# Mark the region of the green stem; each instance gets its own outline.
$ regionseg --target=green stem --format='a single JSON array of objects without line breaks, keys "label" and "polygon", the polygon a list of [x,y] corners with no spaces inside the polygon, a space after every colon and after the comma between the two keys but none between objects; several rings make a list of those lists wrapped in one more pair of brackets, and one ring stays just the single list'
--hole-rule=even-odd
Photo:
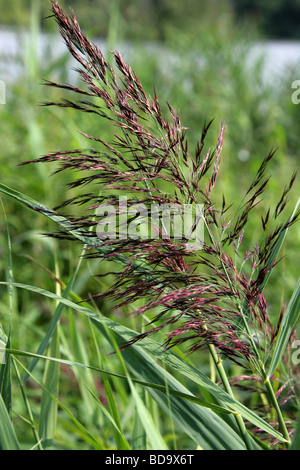
[{"label": "green stem", "polygon": [[39,450],[43,450],[40,437],[36,428],[33,416],[29,402],[26,394],[25,389],[20,376],[19,371],[15,362],[14,357],[13,358],[13,363],[15,371],[17,377],[25,405],[26,408],[29,416],[29,420],[35,440]]},{"label": "green stem", "polygon": [[[219,375],[224,387],[225,391],[233,398],[235,398],[231,387],[221,359],[218,355],[213,345],[209,343],[208,347],[212,358],[218,371]],[[242,417],[239,412],[234,414],[234,415],[239,428],[245,443],[248,450],[252,450],[252,446],[251,442],[250,437],[246,428]]]},{"label": "green stem", "polygon": [[[245,317],[243,309],[239,302],[236,302],[238,308],[241,313],[245,329],[249,338],[251,345],[256,356],[258,360],[257,367],[258,365],[259,372],[264,382],[269,399],[270,403],[275,411],[277,415],[279,426],[283,436],[286,440],[287,447],[290,443],[290,438],[279,406],[272,386],[270,381],[267,375],[266,375],[263,363],[260,358],[259,352],[254,341],[250,331],[249,326]],[[232,283],[225,266],[221,256],[219,258],[224,272],[228,281],[230,287],[233,293],[235,293]],[[206,224],[210,237],[210,239],[216,248],[215,242],[212,235],[207,222]],[[226,374],[222,372],[221,368],[217,366],[222,379],[221,372],[225,381],[227,380]],[[213,354],[212,350],[210,354]],[[226,389],[225,383],[223,382]]]},{"label": "green stem", "polygon": [[[290,439],[279,405],[277,400],[272,386],[268,376],[266,374],[264,367],[264,365],[260,359],[258,350],[254,342],[247,322],[242,307],[238,304],[239,309],[243,320],[244,326],[250,341],[253,349],[258,359],[257,364],[259,368],[260,374],[264,382],[266,388],[270,403],[275,411],[277,415],[279,426],[283,436],[287,442],[287,447],[290,443]],[[222,265],[231,286],[232,290],[233,290],[232,284],[222,260]]]},{"label": "green stem", "polygon": [[287,430],[285,422],[283,417],[275,394],[271,383],[269,378],[266,374],[264,370],[264,368],[262,368],[262,373],[264,382],[268,395],[270,402],[274,408],[276,412],[278,420],[279,427],[281,431],[283,436],[286,440],[286,444],[288,448],[291,442],[290,437]]}]

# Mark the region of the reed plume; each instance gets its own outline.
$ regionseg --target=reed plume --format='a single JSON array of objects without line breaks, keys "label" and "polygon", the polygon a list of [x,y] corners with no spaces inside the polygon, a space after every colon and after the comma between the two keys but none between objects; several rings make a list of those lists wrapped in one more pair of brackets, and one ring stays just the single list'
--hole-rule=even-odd
[{"label": "reed plume", "polygon": [[[189,352],[209,347],[214,349],[218,355],[228,358],[257,375],[259,380],[264,379],[263,364],[275,341],[280,325],[270,319],[264,289],[271,273],[279,260],[278,247],[287,230],[299,218],[299,210],[286,219],[282,217],[296,177],[294,173],[274,209],[269,208],[261,218],[261,235],[253,247],[245,249],[243,242],[249,219],[260,203],[262,194],[267,190],[269,179],[267,169],[276,152],[270,151],[262,162],[238,210],[226,203],[225,195],[219,203],[218,180],[226,125],[222,124],[215,148],[206,149],[206,139],[213,122],[204,122],[200,139],[195,148],[190,148],[186,128],[182,125],[179,113],[168,103],[169,117],[164,116],[156,92],[148,96],[134,71],[124,61],[119,52],[112,52],[113,66],[94,43],[90,42],[80,27],[73,12],[69,17],[56,1],[52,1],[52,11],[66,45],[78,65],[76,70],[81,81],[75,85],[46,82],[50,86],[72,94],[73,98],[44,104],[70,108],[94,115],[99,121],[108,120],[115,130],[114,137],[110,143],[98,135],[81,134],[92,143],[89,150],[72,149],[55,152],[29,162],[58,162],[57,172],[75,170],[80,176],[68,186],[78,189],[78,195],[59,204],[54,210],[68,218],[71,227],[91,242],[86,255],[100,259],[121,261],[122,269],[112,286],[105,293],[95,293],[94,299],[110,298],[117,309],[139,300],[144,303],[134,313],[141,316],[147,312],[156,312],[146,331],[136,337],[135,342],[160,330],[166,330],[165,347],[186,344]],[[198,205],[202,208],[200,221],[194,215],[191,233],[195,233],[199,222],[203,224],[205,236],[200,249],[191,249],[189,236],[178,240],[168,236],[161,225],[156,226],[156,237],[144,237],[136,231],[135,236],[108,237],[100,240],[96,230],[104,215],[97,216],[97,207],[106,205],[115,209],[118,233],[125,232],[120,220],[135,223],[137,214],[130,215],[120,203],[120,198],[125,195],[127,207],[139,205],[148,209],[153,205],[178,207]],[[52,236],[73,238],[69,232],[62,231]],[[76,208],[76,217],[65,212],[72,206]],[[86,190],[90,184],[93,190]]]}]

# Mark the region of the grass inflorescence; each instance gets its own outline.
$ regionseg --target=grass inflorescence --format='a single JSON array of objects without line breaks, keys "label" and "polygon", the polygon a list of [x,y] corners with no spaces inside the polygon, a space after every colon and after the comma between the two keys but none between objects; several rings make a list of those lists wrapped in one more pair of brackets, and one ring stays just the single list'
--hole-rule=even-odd
[{"label": "grass inflorescence", "polygon": [[[244,448],[248,449],[289,447],[293,439],[297,416],[299,371],[291,359],[291,349],[297,340],[296,325],[299,313],[299,284],[289,304],[274,316],[270,315],[265,290],[271,275],[280,261],[282,245],[289,230],[299,219],[299,202],[292,213],[287,213],[288,199],[297,177],[294,172],[273,207],[260,209],[254,243],[249,247],[249,222],[260,207],[270,184],[269,166],[276,156],[276,150],[267,153],[239,204],[228,202],[229,194],[220,195],[219,184],[226,124],[222,123],[214,149],[207,145],[207,138],[214,123],[211,119],[203,124],[199,142],[192,148],[178,112],[168,103],[168,117],[164,114],[156,91],[149,97],[135,73],[118,52],[112,52],[108,61],[101,50],[86,37],[73,12],[69,17],[56,1],[52,1],[52,12],[68,50],[77,63],[76,70],[80,79],[76,85],[46,81],[47,85],[68,95],[60,101],[51,101],[43,104],[87,113],[99,123],[99,135],[80,132],[88,146],[82,149],[58,150],[21,164],[58,163],[55,173],[73,174],[68,184],[72,197],[61,200],[53,210],[1,184],[0,190],[46,216],[58,225],[58,231],[49,233],[53,237],[82,243],[83,258],[104,263],[107,267],[98,278],[101,287],[104,274],[111,280],[103,290],[91,292],[88,298],[68,300],[74,283],[73,276],[61,295],[59,284],[55,294],[37,288],[36,292],[57,301],[51,332],[33,360],[37,363],[51,339],[50,357],[59,356],[60,332],[57,325],[64,307],[76,309],[88,318],[95,329],[113,345],[124,371],[123,380],[127,380],[137,411],[134,422],[134,430],[143,428],[151,447],[165,448],[166,443],[158,431],[154,418],[136,391],[135,386],[148,390],[155,405],[163,409],[195,443],[204,448]],[[201,213],[193,214],[189,232],[177,239],[170,234],[160,219],[158,223],[140,218],[144,209],[148,218],[152,206],[181,209],[201,206]],[[56,405],[47,415],[47,403],[57,400],[59,377],[57,366],[46,368],[42,386],[46,412],[41,429],[41,445],[51,442],[55,433]],[[135,447],[122,431],[122,425],[106,374],[119,375],[105,371],[106,407],[96,399],[98,407],[112,423],[117,448],[127,450]],[[208,351],[219,380],[217,384],[189,362],[203,351]],[[148,319],[141,331],[133,331],[99,313],[107,305],[125,320]],[[98,207],[113,211],[115,233],[106,232],[107,237],[99,238],[99,228],[107,220]],[[94,411],[94,385],[88,370],[80,378],[87,381],[82,397]],[[195,396],[172,377],[172,367],[198,386]],[[234,388],[256,395],[254,410],[235,397]],[[74,344],[83,364],[85,359],[80,338],[70,317]],[[98,449],[106,445],[100,438],[81,428],[89,442],[93,442]],[[102,137],[101,129],[106,119],[114,132],[110,141]],[[191,244],[201,223],[203,228],[201,246]],[[141,232],[143,223],[155,229],[150,236]],[[152,358],[162,360],[170,373],[154,362]],[[15,287],[35,291],[32,287],[14,283]],[[209,428],[204,430],[209,415],[213,419]],[[27,378],[35,367],[29,366]],[[61,278],[57,270],[55,279]],[[119,203],[126,200],[126,207]]]}]

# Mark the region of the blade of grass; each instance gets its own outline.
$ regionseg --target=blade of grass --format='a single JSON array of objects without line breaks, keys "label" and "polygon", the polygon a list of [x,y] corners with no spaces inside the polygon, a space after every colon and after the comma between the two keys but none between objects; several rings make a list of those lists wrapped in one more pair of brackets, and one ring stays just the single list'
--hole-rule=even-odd
[{"label": "blade of grass", "polygon": [[[192,403],[173,396],[170,391],[175,389],[180,393],[188,393],[188,390],[182,385],[169,373],[159,366],[155,360],[144,351],[142,347],[134,348],[129,347],[124,350],[122,354],[127,366],[133,375],[141,380],[147,380],[168,387],[164,393],[151,387],[147,389],[148,393],[153,397],[160,407],[174,422],[176,426],[191,437],[197,445],[199,445],[204,449],[243,449],[244,445],[236,433],[226,425],[227,424],[208,409],[204,408],[194,407]],[[124,344],[124,338],[120,336],[116,338],[120,346]]]},{"label": "blade of grass", "polygon": [[140,420],[143,426],[153,450],[169,450],[162,438],[160,433],[157,429],[154,423],[151,415],[146,407],[144,402],[141,398],[129,376],[128,377],[128,381],[130,386],[131,392],[133,395],[135,400],[136,406]]},{"label": "blade of grass", "polygon": [[[144,429],[145,433],[149,440],[151,446],[153,450],[166,450],[168,449],[161,434],[159,430],[155,425],[153,420],[148,410],[145,405],[145,401],[141,399],[141,397],[138,393],[134,384],[129,375],[128,370],[123,357],[121,353],[117,343],[111,332],[106,328],[105,329],[107,334],[109,338],[109,340],[118,356],[118,357],[126,375],[130,388],[132,394],[134,399],[136,409],[140,420]],[[168,385],[167,383],[165,396],[168,398]]]},{"label": "blade of grass", "polygon": [[[50,209],[31,198],[19,192],[0,183],[0,191],[20,202],[29,208],[41,213],[46,216],[51,220],[61,226],[73,236],[88,246],[95,246],[95,248],[100,254],[105,254],[111,250],[111,248],[107,246],[103,246],[99,245],[99,241],[93,241],[90,237],[84,236],[80,230],[75,230],[70,226],[70,222],[65,217],[58,215]],[[148,269],[137,262],[131,266],[141,273],[141,275],[148,276],[154,276],[153,272]],[[124,265],[127,264],[128,260],[126,256],[122,255],[114,255],[113,260]]]},{"label": "blade of grass", "polygon": [[89,392],[93,398],[100,408],[104,415],[109,421],[113,426],[113,429],[115,436],[118,435],[118,438],[116,439],[117,445],[117,450],[131,450],[131,449],[123,433],[119,422],[116,422],[113,416],[101,402],[94,392],[87,387],[86,387]]},{"label": "blade of grass", "polygon": [[116,425],[118,432],[114,428],[115,439],[118,450],[126,450],[131,449],[123,434],[122,429],[121,423],[115,399],[108,379],[107,374],[103,374],[103,379],[106,395],[109,410],[112,417]]},{"label": "blade of grass", "polygon": [[12,422],[10,418],[5,404],[1,395],[0,396],[0,450],[20,450],[19,442],[18,442]]},{"label": "blade of grass", "polygon": [[[50,447],[54,438],[56,429],[57,413],[57,404],[44,388],[42,395],[39,422],[39,435],[42,441],[42,444],[44,448]],[[50,391],[53,396],[58,397],[59,387],[59,364],[49,361],[46,365],[43,379],[46,389]],[[50,356],[58,357],[59,353],[60,338],[59,331],[59,324],[57,324],[50,344],[49,351]],[[55,261],[55,275],[58,280],[60,277],[56,253],[54,253]],[[61,294],[60,284],[56,282],[56,294],[60,296]],[[57,306],[60,304],[57,301]]]},{"label": "blade of grass", "polygon": [[290,448],[290,450],[300,450],[300,413],[298,408],[298,416],[296,426],[293,437],[292,442]]},{"label": "blade of grass", "polygon": [[[134,415],[131,436],[131,440],[130,438],[132,449],[135,450],[145,450],[147,447],[147,438],[146,433],[141,421],[140,416],[135,405],[134,410]],[[143,394],[144,400],[145,398],[145,391],[143,387],[140,387],[139,393]]]},{"label": "blade of grass", "polygon": [[300,279],[299,279],[288,305],[280,326],[277,338],[272,356],[271,361],[269,368],[267,377],[270,379],[274,373],[280,362],[285,350],[293,329],[298,321],[300,314]]},{"label": "blade of grass", "polygon": [[[9,416],[12,417],[12,401],[11,378],[11,362],[10,357],[6,357],[5,352],[5,348],[9,348],[11,345],[12,314],[13,312],[13,290],[12,286],[8,286],[9,300],[9,324],[8,335],[2,335],[0,339],[4,346],[4,351],[0,353],[0,394],[1,394],[8,412]],[[8,255],[8,279],[10,283],[13,282],[13,272],[12,253],[12,249],[10,235],[7,220],[6,213],[3,205],[2,198],[0,198],[1,203],[5,222],[7,235]]]},{"label": "blade of grass", "polygon": [[[49,360],[46,365],[43,381],[45,388],[42,393],[42,397],[39,420],[39,435],[42,441],[43,448],[47,448],[51,446],[55,435],[57,416],[57,402],[53,400],[53,396],[57,397],[59,389],[59,363],[55,363]],[[50,357],[51,356],[57,357],[59,352],[59,334],[58,329],[56,329],[52,338],[49,350]],[[51,395],[48,393],[51,392]]]},{"label": "blade of grass", "polygon": [[[96,395],[96,389],[93,377],[90,370],[87,368],[78,368],[73,369],[79,388],[81,396],[82,405],[85,411],[86,418],[90,423],[99,424],[99,410],[97,405],[91,395],[90,390]],[[75,357],[77,361],[84,364],[88,364],[88,358],[87,345],[82,335],[81,328],[76,324],[73,312],[70,309],[68,317],[70,337],[67,339],[62,336],[62,342],[66,357],[73,362]]]},{"label": "blade of grass", "polygon": [[26,393],[24,385],[21,379],[19,371],[17,366],[16,361],[13,360],[13,363],[15,372],[19,385],[22,395],[23,399],[28,415],[29,419],[25,421],[27,421],[27,422],[31,427],[36,444],[35,445],[41,450],[43,449],[35,423],[34,419],[29,400]]},{"label": "blade of grass", "polygon": [[[200,444],[203,449],[244,449],[243,443],[235,433],[217,416],[208,409],[201,409],[193,403],[185,401],[190,398],[188,390],[180,384],[172,377],[168,375],[169,388],[169,392],[172,396],[171,400],[166,400],[166,390],[162,383],[166,382],[162,377],[162,372],[160,367],[150,358],[148,358],[147,364],[142,364],[143,369],[150,369],[149,377],[153,377],[153,373],[151,366],[156,368],[156,383],[154,388],[151,383],[145,383],[145,387],[149,387],[148,389],[161,408],[168,414],[169,408],[169,401],[171,401],[173,409],[173,417],[177,426],[181,427],[183,431],[192,437],[196,444]],[[22,351],[10,350],[7,354],[26,356],[30,357],[34,355]],[[43,357],[47,360],[58,361],[62,363],[70,364],[70,362],[55,358]],[[45,385],[33,377],[44,389]],[[74,363],[74,365],[81,367],[86,367],[85,365]],[[196,401],[198,397],[192,397]],[[59,401],[53,396],[53,400]],[[59,404],[67,412],[61,403]],[[127,376],[122,378],[127,380]],[[138,383],[143,383],[139,380]]]},{"label": "blade of grass", "polygon": [[[47,330],[37,350],[37,354],[43,354],[49,344],[54,333],[57,327],[57,325],[65,307],[64,303],[59,302],[51,319],[48,325]],[[67,298],[71,290],[76,274],[75,272],[70,279],[63,293],[62,292],[62,296]],[[31,372],[33,371],[38,362],[38,356],[31,361],[27,371]],[[25,372],[24,377],[23,375],[22,381],[24,382],[28,379],[29,375]]]},{"label": "blade of grass", "polygon": [[[82,425],[78,419],[73,415],[65,405],[53,395],[51,393],[41,381],[39,380],[14,356],[15,359],[18,363],[29,375],[35,382],[45,390],[57,404],[70,418],[80,430],[83,432],[90,443],[96,450],[104,450],[98,439],[86,429],[86,427]],[[45,358],[50,359],[49,356]]]},{"label": "blade of grass", "polygon": [[[112,420],[114,421],[116,428],[114,431],[115,439],[118,449],[124,449],[122,450],[131,449],[126,439],[122,430],[121,420],[120,419],[118,409],[113,395],[113,391],[110,382],[108,378],[109,375],[114,378],[116,375],[103,373],[103,381],[105,389],[107,401]],[[101,355],[93,326],[91,322],[89,322],[90,327],[94,345],[97,353],[98,362],[101,369],[104,369],[103,364],[103,360]],[[119,400],[123,396],[120,392],[121,388],[118,382],[117,387]],[[98,398],[99,403],[103,406]],[[127,390],[126,392],[126,399],[127,397]]]},{"label": "blade of grass", "polygon": [[[131,378],[132,382],[140,385],[144,387],[149,387],[160,391],[164,393],[168,392],[173,395],[179,397],[203,407],[211,409],[212,411],[229,415],[233,413],[230,409],[221,406],[214,403],[209,403],[193,395],[188,391],[185,393],[178,390],[172,389],[167,389],[165,385],[143,381],[135,378]],[[37,354],[10,348],[7,350],[7,354],[18,356],[22,356],[30,358],[34,358],[36,357],[41,360],[45,360],[49,361],[58,362],[73,368],[75,367],[82,368],[86,368],[98,372],[109,375],[118,379],[127,380],[127,377],[107,370],[70,360],[41,355],[37,355]],[[91,393],[91,390],[88,391]]]},{"label": "blade of grass", "polygon": [[[299,198],[292,213],[284,225],[285,228],[282,229],[274,246],[270,255],[269,260],[268,267],[271,267],[272,265],[278,257],[278,255],[283,244],[286,236],[289,229],[289,222],[293,219],[297,212],[300,204],[300,198]],[[266,273],[262,286],[263,287],[266,285],[273,270],[270,270],[270,271]]]},{"label": "blade of grass", "polygon": [[[136,366],[135,371],[139,373],[140,366],[139,361],[143,362],[145,367],[144,372],[147,376],[147,366],[151,368],[144,359],[144,355],[148,352],[156,358],[165,362],[176,371],[193,380],[201,387],[203,387],[218,398],[226,406],[234,412],[239,412],[244,418],[278,439],[285,442],[283,436],[274,429],[265,421],[237,400],[230,396],[196,368],[185,362],[183,359],[172,353],[172,351],[168,352],[162,350],[162,346],[151,340],[147,338],[140,342],[140,346],[127,348],[123,353],[128,352],[128,361],[130,366],[129,350],[133,354],[133,358]],[[103,324],[118,335],[123,344],[135,338],[136,334],[135,332],[117,323],[93,310],[74,303],[67,299],[60,297],[53,293],[37,287],[16,283],[12,283],[14,287],[22,288],[53,299],[59,300],[63,303],[82,313],[92,320],[95,326],[103,332]],[[0,284],[8,285],[6,282],[0,282]],[[156,380],[148,380],[151,382]]]},{"label": "blade of grass", "polygon": [[[20,193],[19,193],[12,189],[0,184],[0,190],[23,203],[29,207],[39,211],[45,215],[50,218],[55,222],[61,225],[73,235],[82,241],[87,244],[91,244],[91,242],[88,238],[83,236],[79,231],[75,231],[71,229],[67,221],[62,217],[57,215],[37,202]],[[280,240],[278,240],[277,244],[273,251],[273,256],[276,256],[283,242],[287,229],[282,230]],[[151,276],[154,274],[143,266],[138,265],[136,269],[140,270],[142,275],[147,276]],[[115,256],[115,260],[121,263],[126,262],[126,257],[120,255]],[[97,248],[100,253],[104,247],[98,246]],[[247,415],[249,415],[250,410],[246,408],[247,410]],[[247,419],[245,415],[241,412],[242,416]],[[243,405],[239,404],[239,408]],[[297,205],[295,211],[297,210]],[[281,439],[285,440],[284,438]],[[245,414],[245,408],[244,411]]]},{"label": "blade of grass", "polygon": [[[63,303],[59,302],[54,313],[52,318],[49,324],[45,335],[37,350],[37,354],[43,354],[51,339],[57,327],[57,325],[65,307]],[[65,299],[69,296],[71,292],[81,265],[82,257],[79,257],[79,260],[77,264],[76,268],[74,272],[70,278],[66,286],[64,286],[64,291],[62,295]],[[27,369],[32,372],[38,361],[38,358],[35,358],[31,363]],[[27,380],[28,376],[26,373],[23,378],[24,383]],[[82,250],[83,254],[85,250],[85,245]]]}]

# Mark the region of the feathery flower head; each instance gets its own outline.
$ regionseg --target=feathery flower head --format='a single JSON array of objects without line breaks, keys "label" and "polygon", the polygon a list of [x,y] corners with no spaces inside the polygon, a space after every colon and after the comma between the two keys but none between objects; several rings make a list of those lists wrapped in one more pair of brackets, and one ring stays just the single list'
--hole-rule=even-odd
[{"label": "feathery flower head", "polygon": [[[214,149],[205,149],[205,140],[212,122],[204,123],[200,139],[195,149],[189,149],[186,128],[182,126],[179,114],[168,103],[169,117],[165,119],[155,90],[152,97],[148,96],[135,73],[124,61],[119,52],[113,52],[114,65],[107,61],[98,47],[90,42],[80,27],[73,12],[69,17],[57,2],[52,0],[52,10],[66,45],[78,65],[79,85],[62,85],[51,82],[47,84],[73,94],[74,98],[45,104],[69,108],[94,115],[96,119],[108,120],[115,130],[114,141],[108,142],[101,137],[81,132],[94,146],[88,150],[71,149],[47,154],[34,162],[59,162],[58,172],[76,170],[81,176],[69,184],[70,188],[78,188],[78,195],[61,203],[54,209],[59,213],[71,206],[86,208],[79,216],[65,214],[73,230],[78,230],[89,242],[88,257],[120,261],[123,267],[114,284],[107,292],[94,295],[99,299],[106,297],[113,299],[117,308],[141,299],[144,305],[136,311],[137,316],[149,311],[156,311],[151,328],[137,337],[136,341],[166,327],[168,331],[165,342],[167,347],[188,342],[190,352],[211,344],[223,355],[242,365],[255,367],[260,351],[266,354],[274,339],[274,329],[268,314],[263,288],[277,260],[275,248],[288,227],[297,220],[299,213],[270,230],[270,209],[261,220],[265,241],[241,255],[241,246],[249,217],[259,202],[259,198],[266,189],[269,179],[265,174],[267,166],[275,154],[272,150],[264,160],[246,194],[246,199],[237,215],[227,217],[231,207],[226,205],[225,196],[219,207],[214,200],[220,167],[225,125],[221,125],[220,135]],[[274,221],[278,219],[284,208],[295,179],[293,175],[274,211]],[[201,240],[201,250],[194,249],[190,241],[198,235],[199,225],[205,233],[205,238]],[[178,220],[184,224],[187,219],[189,231],[181,230],[177,239]],[[99,191],[85,191],[87,187],[96,183]],[[159,209],[157,219],[150,210],[154,208]],[[70,237],[69,233],[62,232],[56,236]],[[184,209],[190,210],[183,219]],[[241,268],[250,264],[248,271]],[[241,260],[238,267],[234,259]],[[106,224],[108,231],[102,230]]]}]

